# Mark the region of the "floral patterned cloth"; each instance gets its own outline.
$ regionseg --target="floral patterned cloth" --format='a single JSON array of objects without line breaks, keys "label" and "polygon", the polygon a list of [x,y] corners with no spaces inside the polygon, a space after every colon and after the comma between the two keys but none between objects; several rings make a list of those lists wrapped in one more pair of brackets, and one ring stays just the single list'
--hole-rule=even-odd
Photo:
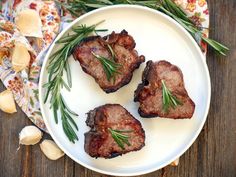
[{"label": "floral patterned cloth", "polygon": [[[62,16],[58,15],[61,14],[54,1],[30,0],[3,0],[1,5],[2,9],[0,9],[0,78],[6,87],[11,90],[17,103],[33,123],[43,130],[47,131],[41,115],[38,98],[38,85],[41,66],[48,48],[64,25],[68,20],[72,18],[70,14],[66,13]],[[17,14],[24,9],[32,9],[38,12],[42,22],[42,28],[43,38],[26,37],[21,35],[14,23],[14,20]],[[208,30],[206,29],[209,25],[209,14],[206,0],[174,0],[188,15],[197,25],[204,27],[203,33],[208,37]],[[12,68],[10,52],[14,46],[16,41],[24,44],[28,50],[31,58],[29,67],[17,74]],[[202,43],[203,52],[206,54],[206,45]]]}]

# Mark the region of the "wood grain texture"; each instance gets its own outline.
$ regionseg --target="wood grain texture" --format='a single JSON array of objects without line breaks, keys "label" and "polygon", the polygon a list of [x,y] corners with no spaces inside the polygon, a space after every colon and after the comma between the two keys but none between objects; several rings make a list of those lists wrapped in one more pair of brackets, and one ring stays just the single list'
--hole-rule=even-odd
[{"label": "wood grain texture", "polygon": [[[211,16],[210,20],[211,28],[210,36],[215,39],[225,43],[231,50],[227,57],[223,57],[216,54],[210,49],[208,53],[207,60],[211,77],[212,87],[212,96],[211,105],[207,121],[201,133],[198,138],[188,151],[182,156],[178,167],[166,167],[166,173],[165,177],[236,177],[236,87],[236,0],[208,0]],[[0,112],[0,177],[107,177],[107,175],[100,174],[87,169],[75,163],[66,156],[57,161],[50,161],[42,154],[38,145],[32,146],[22,146],[17,152],[18,144],[18,134],[23,127],[31,123],[19,109],[16,114],[10,115]],[[160,170],[149,174],[138,177],[161,177],[162,171]],[[5,89],[0,84],[0,91]]]}]

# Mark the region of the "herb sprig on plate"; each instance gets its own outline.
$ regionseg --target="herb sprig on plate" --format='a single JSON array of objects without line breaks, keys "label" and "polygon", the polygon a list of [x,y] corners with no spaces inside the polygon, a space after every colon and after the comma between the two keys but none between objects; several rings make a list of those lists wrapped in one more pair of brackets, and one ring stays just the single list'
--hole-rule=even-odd
[{"label": "herb sprig on plate", "polygon": [[128,139],[131,137],[126,134],[123,133],[130,133],[133,131],[131,130],[116,130],[109,128],[108,129],[109,133],[110,132],[112,137],[120,148],[124,150],[125,148],[124,144],[125,145],[126,143],[129,147],[131,145]]},{"label": "herb sprig on plate", "polygon": [[175,108],[177,107],[175,106],[182,105],[182,102],[181,101],[177,99],[177,97],[173,95],[169,89],[167,87],[164,80],[161,80],[162,86],[162,96],[163,108],[164,112],[168,112],[168,111],[170,107]]},{"label": "herb sprig on plate", "polygon": [[[82,25],[72,28],[73,33],[67,35],[56,41],[56,44],[60,44],[62,47],[60,48],[54,53],[50,56],[49,63],[47,67],[48,73],[48,80],[44,87],[46,90],[45,98],[44,102],[50,101],[50,107],[53,111],[56,124],[58,121],[58,117],[60,117],[62,122],[62,126],[65,133],[69,140],[74,143],[78,140],[78,136],[76,135],[76,131],[78,131],[78,127],[73,118],[73,116],[79,116],[69,108],[66,103],[61,93],[63,87],[69,91],[72,86],[72,83],[70,67],[68,61],[68,57],[72,54],[74,47],[80,43],[83,39],[87,37],[91,34],[103,31],[108,31],[103,29],[100,30],[95,28],[102,22],[98,23],[90,26]],[[64,71],[66,72],[67,83],[63,77]]]},{"label": "herb sprig on plate", "polygon": [[92,10],[106,6],[120,4],[127,4],[140,5],[148,7],[162,12],[174,19],[176,21],[188,31],[193,37],[199,45],[200,47],[201,45],[202,40],[203,41],[213,48],[216,51],[220,54],[225,55],[229,48],[212,39],[207,38],[202,32],[202,27],[195,24],[187,15],[182,9],[171,0],[70,0],[66,3],[62,2],[64,3],[57,2],[58,5],[62,7],[62,9],[68,10],[73,16],[77,17],[83,14]]},{"label": "herb sprig on plate", "polygon": [[121,64],[115,62],[115,55],[113,50],[109,44],[107,45],[112,57],[111,59],[104,57],[94,53],[93,51],[92,54],[92,55],[99,60],[102,65],[108,81],[110,81],[112,78],[115,83],[115,76],[118,74],[120,74],[119,70],[121,69]]}]

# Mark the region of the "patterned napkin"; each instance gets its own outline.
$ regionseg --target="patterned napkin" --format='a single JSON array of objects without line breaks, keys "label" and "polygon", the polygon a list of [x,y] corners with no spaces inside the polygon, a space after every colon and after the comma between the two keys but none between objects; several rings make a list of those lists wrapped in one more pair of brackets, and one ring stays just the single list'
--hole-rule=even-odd
[{"label": "patterned napkin", "polygon": [[[67,23],[68,19],[72,19],[71,15],[67,13],[62,14],[56,5],[54,1],[30,0],[3,0],[0,5],[1,9],[0,10],[0,78],[6,87],[11,90],[17,103],[30,120],[38,127],[47,132],[40,110],[38,96],[38,86],[40,70],[47,51],[50,45],[66,23]],[[43,38],[27,37],[23,36],[16,27],[15,22],[15,18],[21,11],[27,9],[35,10],[39,14],[42,24],[42,30]],[[203,32],[208,37],[208,30],[206,29],[209,25],[209,17],[207,4],[206,0],[175,0],[175,3],[181,6],[181,7],[195,23],[204,28]],[[16,72],[12,69],[11,58],[10,54],[15,45],[16,42],[20,42],[24,44],[30,54],[30,63],[29,67],[20,72]],[[206,54],[206,45],[202,44],[203,53]]]}]

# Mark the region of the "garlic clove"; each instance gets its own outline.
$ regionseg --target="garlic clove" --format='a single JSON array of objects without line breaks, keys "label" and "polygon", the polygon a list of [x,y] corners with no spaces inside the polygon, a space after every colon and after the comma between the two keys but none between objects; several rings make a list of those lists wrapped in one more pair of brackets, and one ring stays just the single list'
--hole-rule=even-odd
[{"label": "garlic clove", "polygon": [[43,38],[42,29],[42,23],[38,12],[34,10],[30,9],[25,9],[27,10],[23,10],[16,16],[15,21],[15,23],[17,27],[21,33],[23,35],[29,37],[34,37]]},{"label": "garlic clove", "polygon": [[172,166],[178,166],[179,162],[179,158],[177,159],[170,164]]},{"label": "garlic clove", "polygon": [[64,152],[56,145],[54,141],[50,140],[44,140],[40,145],[40,147],[42,151],[45,155],[45,156],[51,160],[56,160],[62,157],[63,155],[64,157]]},{"label": "garlic clove", "polygon": [[31,58],[29,53],[28,50],[25,45],[19,42],[17,42],[16,41],[15,46],[13,50],[12,57],[12,66],[14,70],[14,71],[18,72],[23,70],[27,68],[29,66],[30,58]]},{"label": "garlic clove", "polygon": [[10,90],[6,90],[0,93],[0,109],[3,111],[7,113],[12,113],[10,114],[17,112],[15,103],[12,92]]},{"label": "garlic clove", "polygon": [[42,133],[36,126],[27,126],[23,128],[19,134],[19,144],[26,145],[34,145],[38,143],[41,139],[43,134]]}]

